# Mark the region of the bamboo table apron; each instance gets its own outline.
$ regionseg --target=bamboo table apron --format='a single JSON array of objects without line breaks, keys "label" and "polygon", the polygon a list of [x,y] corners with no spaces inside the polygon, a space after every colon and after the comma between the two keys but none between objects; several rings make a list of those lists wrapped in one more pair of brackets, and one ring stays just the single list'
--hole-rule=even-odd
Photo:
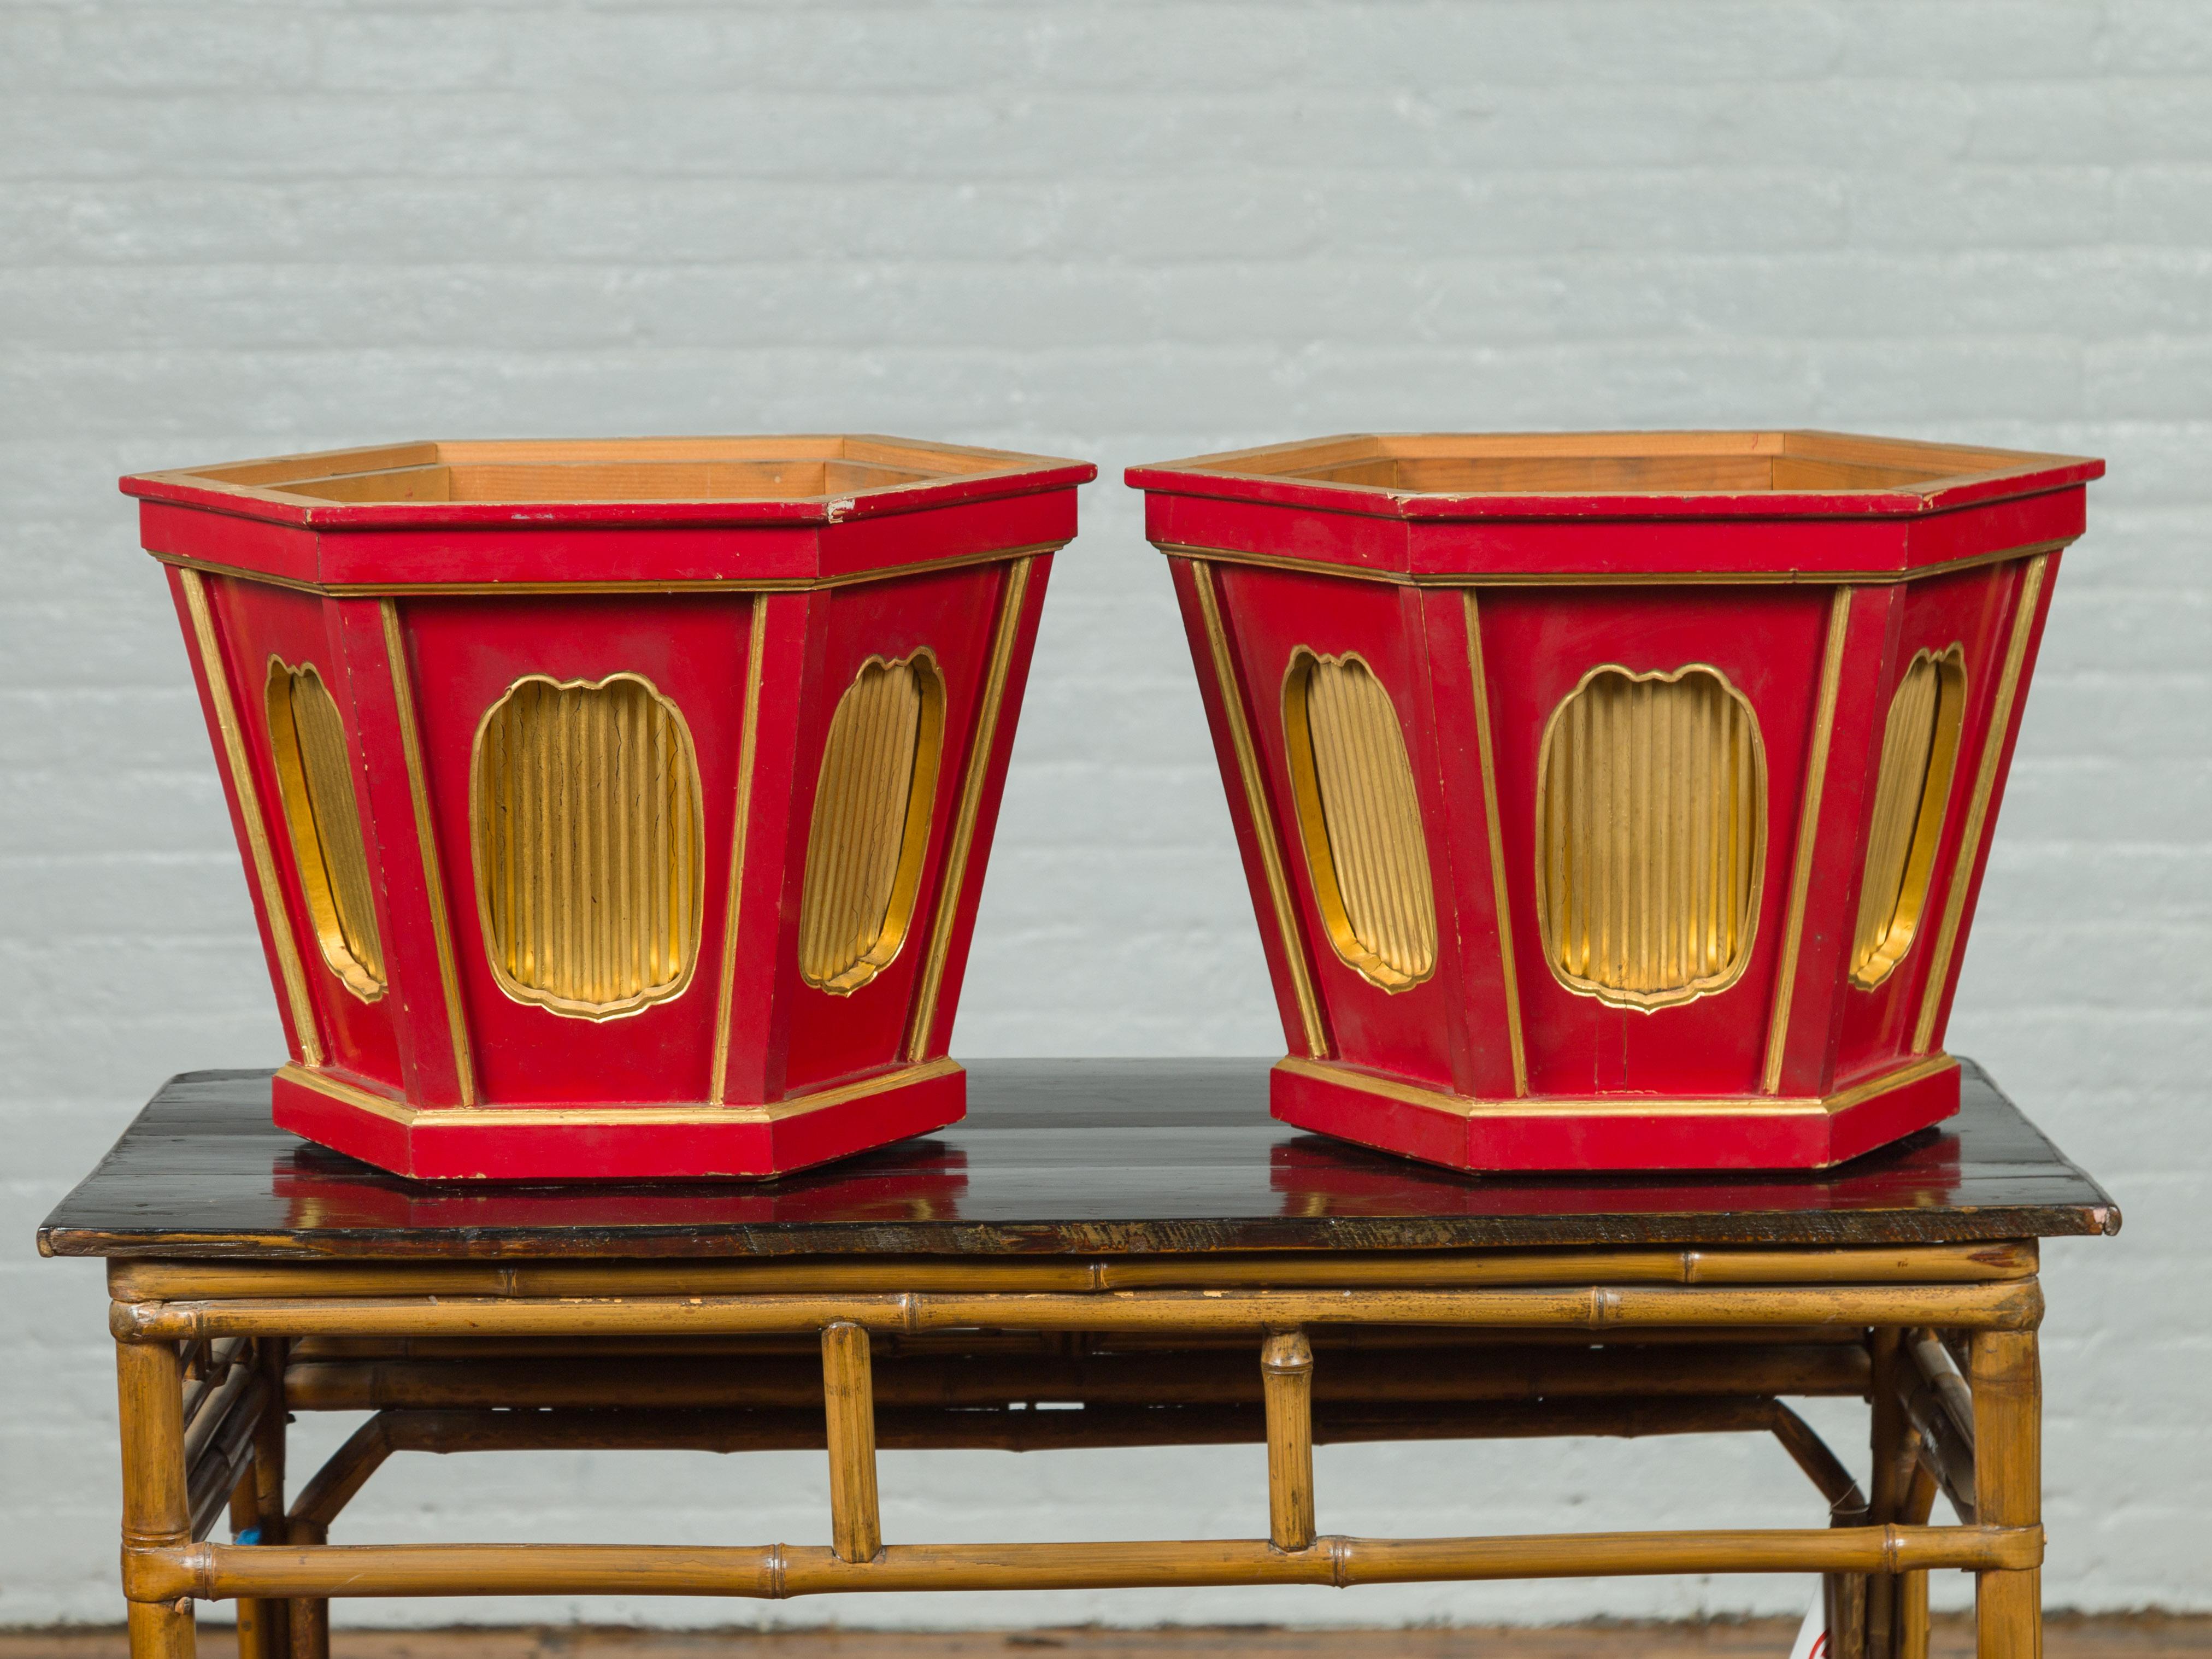
[{"label": "bamboo table apron", "polygon": [[[1838,1652],[1913,1659],[1925,1653],[1928,1571],[1974,1571],[1982,1655],[2039,1651],[2039,1238],[2116,1231],[2118,1208],[1969,1063],[1957,1118],[1836,1170],[1766,1175],[1471,1177],[1307,1135],[1268,1117],[1264,1060],[979,1061],[966,1121],[943,1133],[776,1182],[439,1186],[386,1174],[272,1127],[267,1072],[196,1073],[172,1080],[40,1231],[44,1254],[106,1258],[118,1370],[125,1487],[122,1574],[135,1659],[192,1654],[196,1602],[234,1599],[246,1659],[325,1652],[330,1596],[623,1593],[777,1597],[871,1590],[1243,1585],[1749,1571],[1824,1574]],[[1812,1481],[1806,1528],[1431,1538],[1328,1534],[1312,1475],[1316,1443],[1719,1431],[1768,1433]],[[828,1541],[698,1547],[328,1543],[345,1504],[395,1452],[578,1448],[826,1449],[832,1523]],[[878,1448],[1055,1448],[1265,1442],[1269,1474],[1240,1540],[950,1545],[884,1538],[877,1498]],[[1859,1397],[1870,1402],[1870,1480],[1865,1487],[1784,1402],[1789,1396]],[[287,1413],[374,1413],[321,1470],[287,1481]]]}]

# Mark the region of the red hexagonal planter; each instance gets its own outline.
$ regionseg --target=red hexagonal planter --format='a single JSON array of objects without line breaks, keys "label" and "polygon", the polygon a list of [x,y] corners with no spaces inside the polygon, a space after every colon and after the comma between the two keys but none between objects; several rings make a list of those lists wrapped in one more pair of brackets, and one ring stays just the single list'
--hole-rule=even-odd
[{"label": "red hexagonal planter", "polygon": [[405,445],[134,476],[144,545],[167,566],[242,851],[292,1054],[275,1085],[279,1123],[396,1171],[422,1176],[666,1176],[776,1174],[944,1125],[963,1114],[965,1083],[946,1048],[1051,556],[1073,536],[1083,464],[885,438],[822,437]]},{"label": "red hexagonal planter", "polygon": [[1273,1079],[1275,1115],[1302,1126],[1452,1166],[1499,1170],[1816,1167],[1851,1157],[1954,1112],[1958,1075],[1942,1039],[2060,550],[2080,534],[2097,461],[1808,432],[1346,436],[1131,470],[1147,497],[1147,535],[1170,559],[1291,1050]]}]

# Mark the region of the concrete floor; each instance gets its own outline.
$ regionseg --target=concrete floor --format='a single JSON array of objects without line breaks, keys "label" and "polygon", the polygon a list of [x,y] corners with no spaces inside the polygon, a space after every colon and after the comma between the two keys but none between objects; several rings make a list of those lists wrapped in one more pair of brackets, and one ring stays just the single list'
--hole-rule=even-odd
[{"label": "concrete floor", "polygon": [[[1285,1630],[1255,1626],[1130,1631],[1072,1627],[1018,1632],[921,1632],[844,1631],[668,1632],[592,1627],[482,1628],[399,1632],[337,1632],[332,1642],[333,1659],[1787,1659],[1796,1622],[1767,1620],[1698,1624],[1611,1624],[1534,1629]],[[2046,1624],[2045,1659],[2212,1659],[2212,1617],[2059,1617]],[[128,1659],[120,1627],[0,1632],[0,1659]],[[1936,1621],[1930,1659],[1972,1659],[1971,1625],[1954,1617]],[[228,1628],[210,1625],[202,1628],[202,1654],[221,1659],[231,1650]]]}]

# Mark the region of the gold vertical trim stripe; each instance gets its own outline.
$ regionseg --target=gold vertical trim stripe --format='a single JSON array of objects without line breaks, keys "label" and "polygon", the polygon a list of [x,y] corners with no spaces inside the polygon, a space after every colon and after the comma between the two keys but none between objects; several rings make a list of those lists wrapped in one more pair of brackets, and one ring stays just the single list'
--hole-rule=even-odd
[{"label": "gold vertical trim stripe", "polygon": [[2022,576],[2011,631],[1955,865],[1951,875],[1913,1040],[1913,1053],[1927,1053],[1932,1041],[1973,868],[1979,856],[1991,799],[2051,555],[2043,554],[2028,560]]},{"label": "gold vertical trim stripe", "polygon": [[1331,945],[1346,964],[1385,992],[1403,991],[1428,980],[1436,967],[1438,929],[1420,803],[1396,709],[1387,689],[1355,653],[1332,659],[1302,647],[1294,651],[1283,683],[1283,722],[1296,819],[1317,903]]},{"label": "gold vertical trim stripe", "polygon": [[769,600],[757,594],[752,599],[746,672],[743,700],[730,868],[718,986],[715,1037],[708,1094],[709,1104],[720,1105],[725,1101],[733,1004],[735,963],[757,742],[759,705],[763,678]]},{"label": "gold vertical trim stripe", "polygon": [[1327,1057],[1327,1042],[1317,1001],[1304,955],[1304,941],[1292,909],[1287,879],[1242,700],[1241,691],[1207,562],[1193,560],[1190,568],[1206,629],[1218,692],[1228,723],[1251,823],[1310,1053],[1316,1059]]},{"label": "gold vertical trim stripe", "polygon": [[926,1053],[933,1029],[982,795],[995,746],[1003,698],[1035,555],[1018,558],[1009,564],[957,814],[939,878],[939,891],[928,949],[923,963],[908,1046],[908,1059],[919,1062]]},{"label": "gold vertical trim stripe", "polygon": [[1954,786],[1966,688],[1962,647],[1955,642],[1941,653],[1924,648],[1916,653],[1895,689],[1886,720],[1853,943],[1850,983],[1862,990],[1876,988],[1895,969],[1917,936],[1936,851]]},{"label": "gold vertical trim stripe", "polygon": [[179,571],[197,647],[216,714],[226,764],[233,783],[285,992],[303,1060],[310,1068],[322,1065],[322,1048],[305,975],[278,877],[215,629],[204,579],[196,570]]},{"label": "gold vertical trim stripe", "polygon": [[1762,1091],[1771,1096],[1778,1092],[1784,1058],[1813,863],[1817,851],[1820,816],[1832,733],[1853,588],[1839,586],[1832,597],[1814,727],[1813,742],[1801,795],[1801,818],[1783,947],[1762,1073]]},{"label": "gold vertical trim stripe", "polygon": [[471,1044],[464,1012],[441,858],[435,839],[417,719],[396,602],[386,599],[380,603],[383,634],[414,817],[418,852],[462,1107],[473,1106],[477,1097]]},{"label": "gold vertical trim stripe", "polygon": [[690,733],[678,707],[641,675],[621,672],[592,682],[528,674],[485,713],[471,748],[470,811],[478,915],[494,979],[510,999],[567,1017],[600,1020],[634,1013],[682,994],[693,977],[701,928],[703,837],[699,772]]},{"label": "gold vertical trim stripe", "polygon": [[1464,612],[1496,922],[1501,963],[1505,1021],[1515,1097],[1526,1097],[1528,1091],[1504,855],[1501,831],[1492,724],[1476,591],[1471,588],[1463,592]]},{"label": "gold vertical trim stripe", "polygon": [[799,915],[799,957],[802,982],[831,994],[848,995],[862,988],[896,957],[908,933],[935,808],[944,726],[945,691],[934,654],[924,647],[896,662],[874,655],[863,663],[834,711],[821,761],[810,822]]},{"label": "gold vertical trim stripe", "polygon": [[271,655],[264,691],[264,716],[277,782],[277,798],[316,943],[326,966],[352,995],[367,1003],[380,1000],[386,989],[384,956],[374,908],[374,894],[353,777],[355,761],[339,710],[319,672],[311,663],[293,666]]},{"label": "gold vertical trim stripe", "polygon": [[1552,712],[1542,738],[1536,793],[1535,881],[1538,917],[1547,965],[1566,989],[1609,1003],[1651,1012],[1726,989],[1744,973],[1757,932],[1767,848],[1765,748],[1755,710],[1718,669],[1694,662],[1671,671],[1636,672],[1615,663],[1591,669]]}]

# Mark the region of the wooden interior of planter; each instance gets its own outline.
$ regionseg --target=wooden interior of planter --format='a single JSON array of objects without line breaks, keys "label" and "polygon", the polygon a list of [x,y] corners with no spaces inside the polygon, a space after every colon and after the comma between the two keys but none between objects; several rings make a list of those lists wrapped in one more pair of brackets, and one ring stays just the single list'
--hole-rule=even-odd
[{"label": "wooden interior of planter", "polygon": [[1186,470],[1290,478],[1405,493],[1668,493],[1893,489],[2028,471],[2021,463],[2045,459],[1949,446],[1797,432],[1362,434],[1224,455],[1179,465]]},{"label": "wooden interior of planter", "polygon": [[242,485],[322,501],[436,501],[597,502],[629,501],[801,500],[848,496],[863,492],[1007,470],[1018,459],[987,451],[903,444],[831,434],[821,437],[420,443],[213,467],[177,476],[218,486]]}]

